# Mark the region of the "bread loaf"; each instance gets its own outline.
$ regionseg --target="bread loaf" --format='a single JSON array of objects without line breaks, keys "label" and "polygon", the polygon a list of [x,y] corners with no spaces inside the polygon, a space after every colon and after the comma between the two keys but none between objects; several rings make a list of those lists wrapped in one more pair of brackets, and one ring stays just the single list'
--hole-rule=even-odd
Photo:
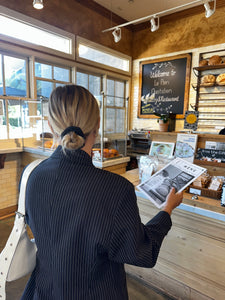
[{"label": "bread loaf", "polygon": [[[105,158],[109,158],[119,156],[119,152],[115,149],[110,149],[104,148],[103,151],[103,157]],[[97,151],[100,155],[101,153],[101,148],[93,148],[92,150],[92,154],[95,154]]]},{"label": "bread loaf", "polygon": [[216,77],[214,75],[210,74],[203,76],[201,80],[201,83],[204,84],[209,84],[207,83],[214,84],[215,83]]},{"label": "bread loaf", "polygon": [[223,74],[218,75],[216,79],[216,83],[220,85],[223,84],[225,84],[225,73],[221,73]]},{"label": "bread loaf", "polygon": [[222,59],[219,55],[215,55],[211,57],[208,62],[209,65],[218,65],[222,63]]},{"label": "bread loaf", "polygon": [[202,66],[204,66],[208,65],[208,60],[204,59],[200,61],[199,64],[200,68]]}]

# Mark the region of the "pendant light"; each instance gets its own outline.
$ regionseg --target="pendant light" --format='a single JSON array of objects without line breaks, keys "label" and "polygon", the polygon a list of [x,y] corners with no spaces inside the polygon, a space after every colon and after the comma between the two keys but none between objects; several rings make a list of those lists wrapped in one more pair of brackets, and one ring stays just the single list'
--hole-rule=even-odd
[{"label": "pendant light", "polygon": [[36,9],[43,9],[44,5],[43,4],[43,0],[34,0],[33,3],[33,7]]}]

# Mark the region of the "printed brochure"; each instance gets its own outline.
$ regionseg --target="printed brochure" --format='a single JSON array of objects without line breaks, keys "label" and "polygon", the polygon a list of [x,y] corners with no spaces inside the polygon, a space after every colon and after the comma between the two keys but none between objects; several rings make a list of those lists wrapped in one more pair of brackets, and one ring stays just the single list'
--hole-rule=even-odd
[{"label": "printed brochure", "polygon": [[160,170],[153,175],[147,180],[136,187],[144,193],[151,202],[155,204],[156,207],[161,208],[165,204],[166,198],[170,191],[172,187],[175,187],[176,191],[179,192],[183,190],[193,182],[197,178],[206,171],[206,169],[180,158],[176,158],[173,160]]}]

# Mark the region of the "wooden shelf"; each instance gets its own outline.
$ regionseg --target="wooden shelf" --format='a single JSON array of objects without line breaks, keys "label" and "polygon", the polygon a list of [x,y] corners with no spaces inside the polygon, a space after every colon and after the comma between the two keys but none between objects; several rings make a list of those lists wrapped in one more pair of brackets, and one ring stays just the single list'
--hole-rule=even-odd
[{"label": "wooden shelf", "polygon": [[205,209],[223,214],[225,214],[225,207],[222,207],[220,203],[221,202],[220,200],[202,196],[198,196],[197,200],[193,199],[194,194],[186,193],[185,191],[184,196],[183,203],[186,204]]},{"label": "wooden shelf", "polygon": [[225,64],[222,64],[218,65],[211,65],[213,66],[207,65],[205,66],[195,67],[192,69],[199,71],[215,70],[218,69],[225,69]]},{"label": "wooden shelf", "polygon": [[0,154],[5,154],[12,153],[23,152],[23,148],[9,148],[7,149],[0,149]]},{"label": "wooden shelf", "polygon": [[220,167],[225,168],[225,163],[213,162],[201,160],[195,159],[194,162],[194,164],[200,165],[198,164],[202,165],[216,167]]}]

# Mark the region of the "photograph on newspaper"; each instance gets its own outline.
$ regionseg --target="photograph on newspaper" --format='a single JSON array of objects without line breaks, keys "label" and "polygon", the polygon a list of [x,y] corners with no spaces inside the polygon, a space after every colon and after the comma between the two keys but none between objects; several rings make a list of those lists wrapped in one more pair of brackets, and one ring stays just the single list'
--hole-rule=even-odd
[{"label": "photograph on newspaper", "polygon": [[161,208],[165,204],[166,198],[170,191],[172,187],[175,187],[177,193],[183,190],[195,180],[199,176],[206,171],[206,169],[180,158],[176,158],[160,170],[153,175],[147,180],[136,187],[146,195],[149,200],[154,203],[156,207]]}]

